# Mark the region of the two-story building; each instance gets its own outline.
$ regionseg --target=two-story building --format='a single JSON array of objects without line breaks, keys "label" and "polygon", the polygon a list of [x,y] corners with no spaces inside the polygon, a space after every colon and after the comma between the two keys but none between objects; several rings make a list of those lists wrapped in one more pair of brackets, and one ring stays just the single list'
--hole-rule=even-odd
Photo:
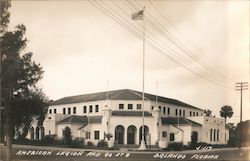
[{"label": "two-story building", "polygon": [[204,116],[204,110],[201,109],[177,100],[145,93],[145,98],[144,109],[142,106],[142,93],[134,90],[126,89],[120,90],[66,97],[60,99],[52,102],[48,108],[48,112],[43,124],[43,128],[35,127],[30,131],[29,136],[32,139],[40,138],[45,135],[55,135],[59,138],[63,138],[63,131],[67,126],[71,129],[73,138],[83,138],[87,141],[92,141],[95,145],[100,140],[105,138],[105,134],[111,133],[118,144],[139,144],[142,137],[142,117],[144,113],[144,129],[146,144],[154,145],[158,144],[160,140],[167,143],[172,142],[182,142],[186,145],[193,141],[198,142],[204,142],[212,144],[226,144],[229,137],[227,128],[225,130],[225,124],[223,119]]}]

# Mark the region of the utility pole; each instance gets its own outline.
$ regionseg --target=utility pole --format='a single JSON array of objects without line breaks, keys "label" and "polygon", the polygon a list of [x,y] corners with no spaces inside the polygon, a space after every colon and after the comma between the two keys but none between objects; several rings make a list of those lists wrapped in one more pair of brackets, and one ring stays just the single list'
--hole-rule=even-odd
[{"label": "utility pole", "polygon": [[242,96],[243,90],[247,90],[248,88],[248,82],[237,82],[236,85],[236,91],[240,91],[240,121],[239,126],[240,124],[239,129],[239,149],[241,148],[241,144],[242,132],[242,126],[241,128],[242,122]]},{"label": "utility pole", "polygon": [[236,84],[236,91],[240,91],[241,96],[240,101],[240,124],[242,121],[242,96],[243,90],[247,90],[248,88],[247,89],[248,85],[248,82],[239,82],[237,83]]}]

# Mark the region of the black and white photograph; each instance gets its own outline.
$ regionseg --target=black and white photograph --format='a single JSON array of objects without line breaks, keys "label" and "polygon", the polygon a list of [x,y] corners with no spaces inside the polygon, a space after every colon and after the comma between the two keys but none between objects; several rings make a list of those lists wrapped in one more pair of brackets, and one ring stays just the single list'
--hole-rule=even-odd
[{"label": "black and white photograph", "polygon": [[250,160],[250,96],[249,92],[250,68],[250,0],[244,0],[0,0],[0,139],[0,161],[137,161],[175,161],[179,160],[210,161],[246,161]]}]

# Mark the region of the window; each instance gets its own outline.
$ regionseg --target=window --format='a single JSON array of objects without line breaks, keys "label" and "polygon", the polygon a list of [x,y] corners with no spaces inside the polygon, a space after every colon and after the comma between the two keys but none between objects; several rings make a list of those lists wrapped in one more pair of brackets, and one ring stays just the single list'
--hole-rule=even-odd
[{"label": "window", "polygon": [[68,114],[71,114],[71,108],[68,108]]},{"label": "window", "polygon": [[178,114],[178,109],[176,109],[175,111],[176,117]]},{"label": "window", "polygon": [[212,139],[213,137],[212,138],[213,134],[213,129],[210,129],[210,141],[214,140]]},{"label": "window", "polygon": [[175,137],[174,133],[170,133],[170,141],[175,141]]},{"label": "window", "polygon": [[219,129],[217,129],[217,141],[219,141]]},{"label": "window", "polygon": [[192,111],[190,111],[190,116],[192,116]]},{"label": "window", "polygon": [[94,131],[94,138],[95,140],[99,140],[99,139],[100,135],[99,137],[100,133],[99,131]]},{"label": "window", "polygon": [[165,131],[162,132],[162,137],[165,138],[167,137],[167,132]]},{"label": "window", "polygon": [[163,114],[166,114],[166,107],[163,107]]},{"label": "window", "polygon": [[151,109],[152,111],[154,108],[154,106],[152,106]]},{"label": "window", "polygon": [[199,115],[197,111],[196,116],[198,116]]},{"label": "window", "polygon": [[124,109],[124,104],[119,104],[119,109]]},{"label": "window", "polygon": [[179,116],[183,115],[182,114],[182,110],[180,108],[179,112]]},{"label": "window", "polygon": [[161,106],[159,106],[160,113],[162,111]]},{"label": "window", "polygon": [[99,112],[99,105],[95,105],[95,112]]},{"label": "window", "polygon": [[73,114],[76,114],[76,107],[73,107]]},{"label": "window", "polygon": [[128,104],[128,109],[133,109],[133,104]]},{"label": "window", "polygon": [[90,139],[90,135],[91,137],[90,132],[87,131],[85,134],[85,138],[88,139]]},{"label": "window", "polygon": [[84,106],[83,109],[83,113],[87,113],[87,106]]},{"label": "window", "polygon": [[55,115],[57,111],[55,108],[54,111]]},{"label": "window", "polygon": [[193,116],[195,116],[195,112],[193,112]]},{"label": "window", "polygon": [[141,104],[137,104],[137,108],[138,110],[142,109],[142,105]]},{"label": "window", "polygon": [[214,129],[213,134],[213,141],[216,141],[216,129]]},{"label": "window", "polygon": [[52,109],[49,109],[49,114],[53,113],[52,112]]},{"label": "window", "polygon": [[185,116],[185,110],[183,110],[183,116]]},{"label": "window", "polygon": [[66,114],[66,108],[63,108],[63,114]]},{"label": "window", "polygon": [[170,115],[170,108],[168,106],[168,115]]},{"label": "window", "polygon": [[92,113],[93,112],[93,108],[91,104],[89,107],[89,112]]}]

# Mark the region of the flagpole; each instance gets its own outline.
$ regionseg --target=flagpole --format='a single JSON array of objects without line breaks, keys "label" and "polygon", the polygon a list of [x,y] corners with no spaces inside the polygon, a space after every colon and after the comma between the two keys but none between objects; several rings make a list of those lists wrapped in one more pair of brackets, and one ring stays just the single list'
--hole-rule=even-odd
[{"label": "flagpole", "polygon": [[142,85],[142,138],[141,143],[139,149],[140,150],[146,150],[145,138],[144,125],[145,124],[144,121],[144,114],[145,106],[144,108],[145,104],[145,94],[144,90],[145,82],[145,21],[144,16],[145,6],[143,9],[143,67],[142,82],[143,80]]}]

